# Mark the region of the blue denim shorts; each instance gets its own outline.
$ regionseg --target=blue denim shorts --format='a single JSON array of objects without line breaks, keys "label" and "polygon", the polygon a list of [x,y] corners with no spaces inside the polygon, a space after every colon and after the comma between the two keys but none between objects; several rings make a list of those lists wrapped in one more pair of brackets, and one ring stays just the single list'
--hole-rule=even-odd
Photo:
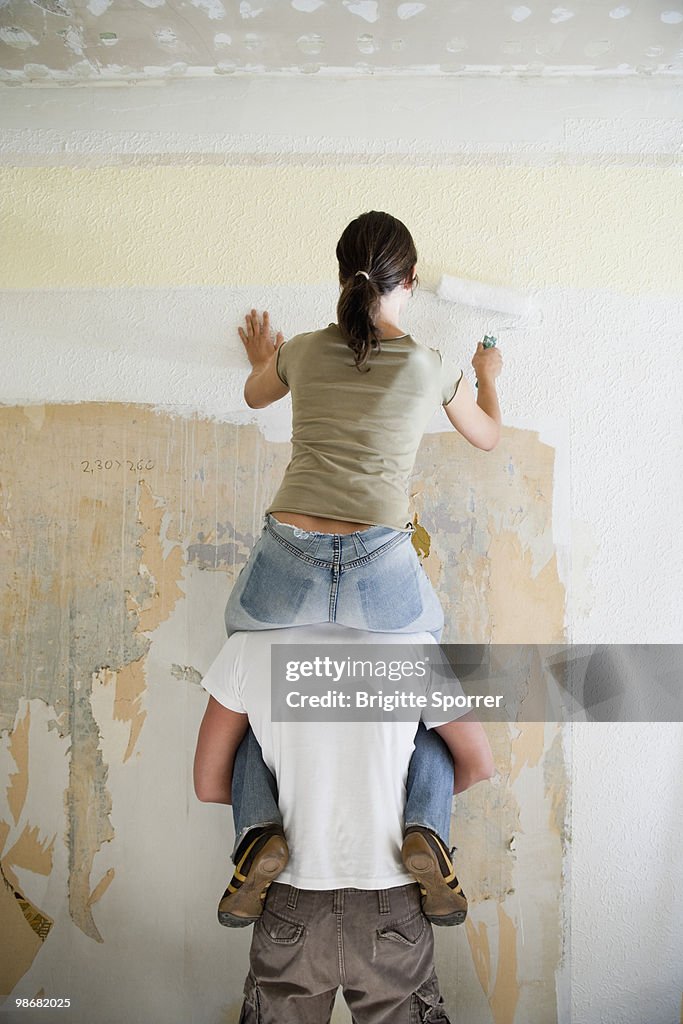
[{"label": "blue denim shorts", "polygon": [[443,610],[411,542],[412,527],[402,531],[378,525],[346,535],[304,531],[280,522],[267,513],[262,532],[234,586],[225,610],[227,633],[331,622],[351,628],[383,632],[431,632],[439,641],[444,622]]}]

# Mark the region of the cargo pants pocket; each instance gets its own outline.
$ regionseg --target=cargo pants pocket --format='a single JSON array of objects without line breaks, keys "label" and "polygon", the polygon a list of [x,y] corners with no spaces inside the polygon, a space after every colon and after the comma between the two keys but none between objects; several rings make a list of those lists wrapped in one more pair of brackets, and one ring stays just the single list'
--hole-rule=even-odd
[{"label": "cargo pants pocket", "polygon": [[440,992],[438,980],[435,971],[417,990],[412,997],[410,1017],[410,1024],[454,1024],[446,1012],[444,1002]]},{"label": "cargo pants pocket", "polygon": [[244,988],[244,999],[238,1024],[261,1024],[262,1016],[260,1010],[260,1003],[258,987],[255,978],[250,972],[246,980]]}]

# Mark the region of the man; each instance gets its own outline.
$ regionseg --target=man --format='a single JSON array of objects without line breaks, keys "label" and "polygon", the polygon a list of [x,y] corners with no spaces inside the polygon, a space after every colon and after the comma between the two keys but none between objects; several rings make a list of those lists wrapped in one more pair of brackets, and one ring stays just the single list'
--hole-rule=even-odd
[{"label": "man", "polygon": [[[271,720],[271,644],[314,644],[319,652],[331,644],[362,645],[435,644],[432,636],[367,633],[332,625],[232,634],[202,682],[211,696],[199,733],[195,762],[195,789],[200,801],[232,803],[232,762],[249,721],[275,780],[289,855],[278,856],[280,836],[266,833],[266,845],[244,867],[245,886],[253,900],[268,895],[253,933],[241,1024],[327,1024],[340,985],[356,1024],[448,1024],[434,968],[432,927],[423,912],[420,887],[404,867],[403,817],[408,769],[418,721],[346,720],[332,710],[326,721]],[[437,729],[453,757],[457,793],[494,774],[493,758],[483,728],[468,715],[441,725],[430,720],[426,711],[423,724]],[[447,852],[423,841],[413,853],[423,881],[434,875],[442,888],[454,874]]]}]

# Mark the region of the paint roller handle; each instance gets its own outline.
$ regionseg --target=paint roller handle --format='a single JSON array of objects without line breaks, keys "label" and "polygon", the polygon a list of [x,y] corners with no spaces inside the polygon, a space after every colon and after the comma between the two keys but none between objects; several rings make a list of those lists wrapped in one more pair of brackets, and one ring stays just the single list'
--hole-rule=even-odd
[{"label": "paint roller handle", "polygon": [[[494,336],[485,335],[482,342],[478,344],[480,344],[484,350],[496,347],[497,338]],[[478,390],[479,384],[477,379],[475,386]],[[479,352],[479,345],[476,351]],[[475,370],[476,373],[476,367]]]}]

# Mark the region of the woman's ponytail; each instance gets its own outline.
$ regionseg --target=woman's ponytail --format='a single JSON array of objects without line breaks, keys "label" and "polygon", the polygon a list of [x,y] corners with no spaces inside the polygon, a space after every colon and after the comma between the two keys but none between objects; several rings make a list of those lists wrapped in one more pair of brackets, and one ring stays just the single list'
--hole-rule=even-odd
[{"label": "woman's ponytail", "polygon": [[361,215],[348,225],[338,242],[336,252],[339,263],[339,276],[341,292],[337,307],[338,322],[341,331],[354,355],[355,366],[360,370],[369,370],[368,362],[372,354],[381,352],[380,338],[376,323],[381,297],[409,279],[417,258],[415,245],[408,229],[398,220],[387,213],[372,211]]},{"label": "woman's ponytail", "polygon": [[366,365],[371,353],[380,351],[380,338],[374,321],[378,309],[380,293],[375,283],[370,279],[362,275],[354,275],[344,281],[337,307],[337,314],[340,328],[354,354],[355,364],[360,371],[370,369]]}]

